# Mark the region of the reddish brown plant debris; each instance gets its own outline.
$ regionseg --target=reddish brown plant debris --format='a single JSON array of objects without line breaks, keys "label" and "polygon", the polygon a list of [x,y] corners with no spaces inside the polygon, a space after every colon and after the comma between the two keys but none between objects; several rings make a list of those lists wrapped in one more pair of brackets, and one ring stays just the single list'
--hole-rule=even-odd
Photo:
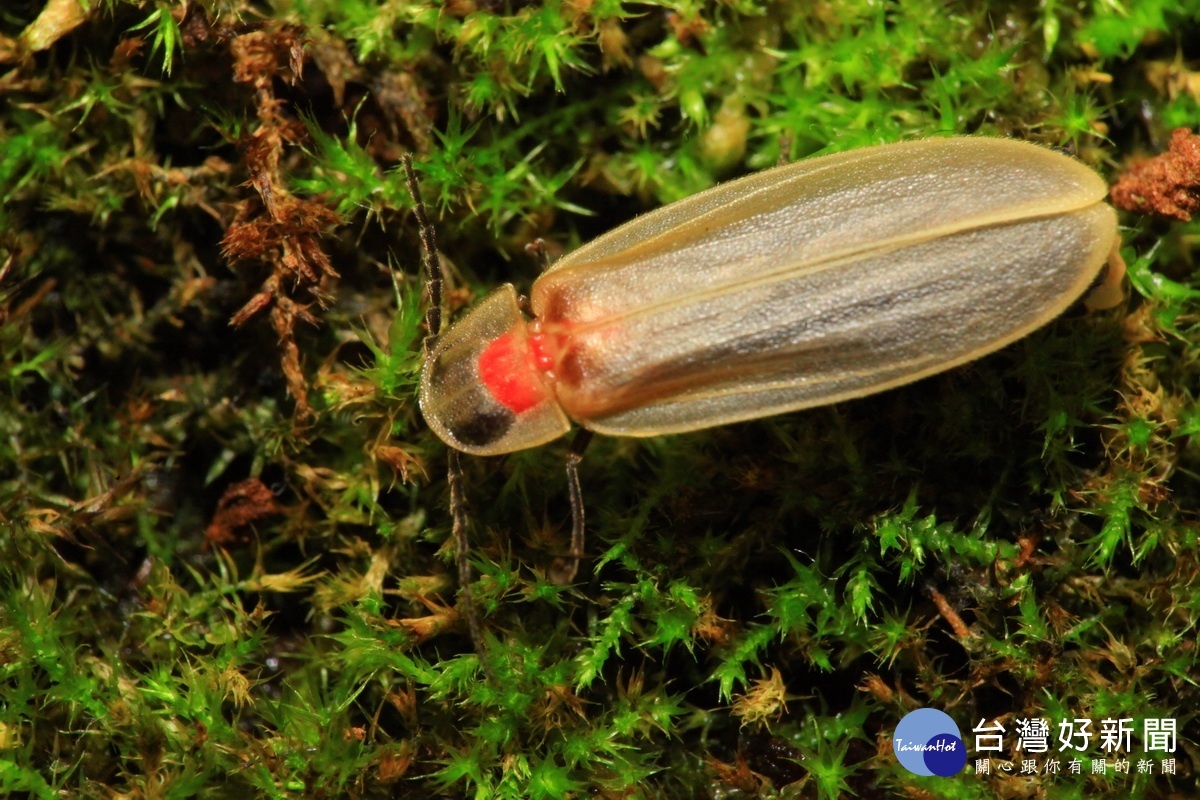
[{"label": "reddish brown plant debris", "polygon": [[973,637],[968,626],[943,594],[933,587],[928,587],[927,592],[937,608],[941,616],[945,619],[952,629],[956,637],[961,641],[965,641]]},{"label": "reddish brown plant debris", "polygon": [[1017,541],[1019,546],[1019,553],[1013,565],[1015,569],[1019,570],[1024,568],[1035,560],[1036,550],[1041,538],[1040,533],[1032,532],[1019,537]]},{"label": "reddish brown plant debris", "polygon": [[388,783],[396,781],[403,777],[408,771],[412,764],[416,754],[413,745],[407,741],[402,741],[392,746],[392,750],[385,750],[378,762],[377,773],[381,781]]},{"label": "reddish brown plant debris", "polygon": [[749,796],[757,796],[766,782],[765,778],[754,773],[739,752],[735,764],[727,764],[710,755],[706,756],[706,763],[714,775],[717,782]]},{"label": "reddish brown plant debris", "polygon": [[420,725],[420,719],[418,703],[418,692],[409,686],[408,688],[394,688],[388,692],[385,698],[389,705],[398,712],[401,718],[410,728],[415,729]]},{"label": "reddish brown plant debris", "polygon": [[408,483],[412,477],[414,472],[419,472],[423,475],[427,474],[423,463],[403,448],[391,445],[380,445],[375,447],[373,452],[376,459],[391,468],[394,477],[398,477],[402,483]]},{"label": "reddish brown plant debris", "polygon": [[879,675],[871,673],[865,673],[862,681],[856,688],[860,691],[866,692],[882,703],[890,705],[895,702],[896,698],[895,694],[892,689]]},{"label": "reddish brown plant debris", "polygon": [[320,237],[341,218],[319,201],[297,198],[288,192],[279,166],[285,146],[301,141],[305,135],[304,126],[284,113],[283,102],[274,95],[275,79],[281,76],[292,84],[299,80],[304,64],[304,41],[296,30],[286,27],[271,31],[257,31],[239,36],[231,42],[235,80],[254,86],[259,126],[244,144],[248,182],[257,191],[257,202],[250,199],[240,202],[234,221],[228,226],[222,245],[226,257],[233,263],[257,259],[273,269],[257,293],[232,317],[231,324],[238,327],[269,307],[271,323],[281,345],[281,367],[300,420],[312,415],[295,332],[297,322],[318,323],[310,309],[313,300],[324,306],[330,297],[325,285],[338,276],[320,243]]},{"label": "reddish brown plant debris", "polygon": [[1186,222],[1200,209],[1200,137],[1181,127],[1172,133],[1167,152],[1155,157],[1134,163],[1111,190],[1111,198],[1114,205],[1122,209],[1144,214],[1154,214]]},{"label": "reddish brown plant debris", "polygon": [[472,0],[447,0],[443,7],[443,11],[446,15],[462,19],[478,11],[478,4]]},{"label": "reddish brown plant debris", "polygon": [[128,70],[133,59],[140,55],[145,46],[145,41],[139,36],[132,36],[120,41],[116,46],[110,59],[108,67],[110,74],[119,75]]},{"label": "reddish brown plant debris", "polygon": [[456,609],[429,604],[434,612],[426,617],[408,618],[386,621],[393,627],[399,627],[404,629],[414,637],[416,643],[420,643],[440,635],[445,631],[455,629],[458,625],[461,618],[459,613]]},{"label": "reddish brown plant debris", "polygon": [[530,715],[544,729],[565,728],[575,720],[587,720],[587,715],[584,708],[584,700],[577,695],[568,683],[556,683],[545,688],[539,702],[530,709]]},{"label": "reddish brown plant debris", "polygon": [[691,631],[707,642],[722,646],[737,634],[736,623],[732,620],[720,617],[713,608],[713,601],[711,596],[707,595],[703,598],[703,604],[701,612],[692,626]]},{"label": "reddish brown plant debris", "polygon": [[229,486],[218,502],[217,508],[205,533],[206,542],[213,546],[224,546],[242,540],[246,527],[256,522],[282,513],[283,509],[277,502],[273,493],[257,478],[251,478]]},{"label": "reddish brown plant debris", "polygon": [[667,22],[673,30],[675,36],[681,45],[688,47],[699,44],[698,40],[709,32],[710,27],[708,22],[702,17],[698,15],[688,18],[671,11],[667,16]]}]

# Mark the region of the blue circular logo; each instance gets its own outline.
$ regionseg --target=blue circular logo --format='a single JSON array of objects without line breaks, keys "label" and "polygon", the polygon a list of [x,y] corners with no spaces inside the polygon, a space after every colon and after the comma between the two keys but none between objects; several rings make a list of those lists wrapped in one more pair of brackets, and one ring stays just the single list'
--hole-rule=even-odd
[{"label": "blue circular logo", "polygon": [[916,775],[949,777],[958,774],[966,764],[967,756],[966,749],[957,725],[948,715],[939,710],[924,708],[906,714],[897,726],[893,739],[893,750],[901,765]]}]

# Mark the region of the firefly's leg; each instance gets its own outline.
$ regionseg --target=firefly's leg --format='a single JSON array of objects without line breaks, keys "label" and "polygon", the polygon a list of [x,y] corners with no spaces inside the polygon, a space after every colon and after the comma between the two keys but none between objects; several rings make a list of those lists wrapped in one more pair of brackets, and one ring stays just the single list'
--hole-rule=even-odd
[{"label": "firefly's leg", "polygon": [[567,559],[556,559],[553,570],[555,581],[560,584],[566,584],[573,581],[578,571],[580,561],[583,555],[585,531],[585,509],[578,474],[578,466],[586,449],[593,437],[593,432],[581,428],[572,439],[566,462],[566,471],[572,518],[571,543]]}]

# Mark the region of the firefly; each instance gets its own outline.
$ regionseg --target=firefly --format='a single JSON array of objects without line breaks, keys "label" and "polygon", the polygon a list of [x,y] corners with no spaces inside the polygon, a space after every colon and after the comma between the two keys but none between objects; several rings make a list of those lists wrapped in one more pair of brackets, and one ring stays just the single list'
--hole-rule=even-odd
[{"label": "firefly", "polygon": [[687,432],[863,397],[949,369],[997,350],[1050,322],[1096,284],[1102,266],[1119,264],[1117,221],[1102,177],[1076,160],[1041,146],[1000,138],[954,137],[889,144],[804,160],[734,180],[641,216],[566,255],[535,280],[526,305],[512,285],[500,286],[432,344],[423,371],[419,404],[430,427],[447,445],[469,454],[494,455],[535,447],[565,434],[573,423],[600,434],[641,437]]}]

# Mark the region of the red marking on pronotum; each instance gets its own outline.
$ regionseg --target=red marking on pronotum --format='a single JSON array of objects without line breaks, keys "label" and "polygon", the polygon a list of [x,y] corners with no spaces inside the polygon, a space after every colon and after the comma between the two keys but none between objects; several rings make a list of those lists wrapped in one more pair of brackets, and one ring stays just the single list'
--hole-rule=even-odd
[{"label": "red marking on pronotum", "polygon": [[480,379],[491,395],[497,402],[517,414],[535,406],[546,398],[547,391],[539,373],[538,364],[527,340],[512,330],[490,342],[479,356],[477,364]]}]

